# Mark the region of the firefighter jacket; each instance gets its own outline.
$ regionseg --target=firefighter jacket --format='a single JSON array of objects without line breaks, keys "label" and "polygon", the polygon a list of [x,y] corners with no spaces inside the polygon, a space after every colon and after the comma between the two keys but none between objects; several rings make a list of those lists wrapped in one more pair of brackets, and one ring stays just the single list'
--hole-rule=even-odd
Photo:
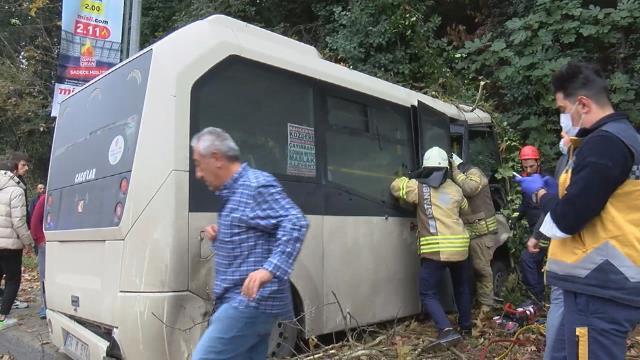
[{"label": "firefighter jacket", "polygon": [[454,167],[452,175],[455,183],[462,189],[463,194],[468,201],[470,210],[470,215],[466,215],[462,217],[471,239],[486,235],[492,233],[497,233],[497,221],[495,215],[495,210],[490,192],[488,179],[485,175],[479,168],[461,163],[462,171],[458,167]]},{"label": "firefighter jacket", "polygon": [[437,188],[422,184],[416,180],[402,177],[393,181],[390,187],[392,194],[401,201],[405,201],[417,207],[418,237],[419,256],[439,261],[461,261],[468,258],[469,236],[460,217],[461,210],[464,214],[469,211],[469,206],[460,189],[455,183],[448,179]]}]

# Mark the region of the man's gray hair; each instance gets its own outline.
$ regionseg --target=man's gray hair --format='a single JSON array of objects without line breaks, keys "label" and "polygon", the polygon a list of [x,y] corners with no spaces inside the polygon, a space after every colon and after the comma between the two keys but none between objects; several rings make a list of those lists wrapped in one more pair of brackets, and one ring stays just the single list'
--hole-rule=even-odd
[{"label": "man's gray hair", "polygon": [[212,155],[214,153],[219,153],[229,160],[234,161],[238,161],[240,158],[240,151],[234,140],[232,138],[228,133],[221,129],[213,127],[207,127],[192,137],[191,144],[193,148],[197,147],[199,152],[203,155],[208,156]]}]

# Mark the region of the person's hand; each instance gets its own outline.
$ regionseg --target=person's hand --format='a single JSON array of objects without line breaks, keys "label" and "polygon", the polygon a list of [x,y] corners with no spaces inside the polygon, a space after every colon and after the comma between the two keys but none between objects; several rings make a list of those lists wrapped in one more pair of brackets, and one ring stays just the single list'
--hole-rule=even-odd
[{"label": "person's hand", "polygon": [[24,255],[31,255],[32,253],[32,245],[27,245],[23,247],[23,251]]},{"label": "person's hand", "polygon": [[539,245],[539,241],[532,237],[528,239],[527,244],[527,251],[530,253],[538,253],[540,250]]},{"label": "person's hand", "polygon": [[463,161],[459,156],[452,152],[451,161],[455,168],[457,168]]},{"label": "person's hand", "polygon": [[513,180],[520,184],[522,192],[530,196],[534,194],[545,187],[544,180],[540,174],[534,174],[527,177],[518,177]]},{"label": "person's hand", "polygon": [[241,290],[241,294],[250,299],[253,300],[262,286],[272,280],[273,276],[272,273],[265,269],[259,269],[249,274],[244,283]]},{"label": "person's hand", "polygon": [[544,185],[544,189],[548,191],[547,192],[555,194],[559,193],[558,192],[558,187],[559,187],[558,183],[555,178],[554,178],[550,176],[545,176],[543,179]]},{"label": "person's hand", "polygon": [[212,224],[204,228],[204,233],[206,237],[209,241],[213,242],[215,241],[217,236],[218,228],[216,224]]}]

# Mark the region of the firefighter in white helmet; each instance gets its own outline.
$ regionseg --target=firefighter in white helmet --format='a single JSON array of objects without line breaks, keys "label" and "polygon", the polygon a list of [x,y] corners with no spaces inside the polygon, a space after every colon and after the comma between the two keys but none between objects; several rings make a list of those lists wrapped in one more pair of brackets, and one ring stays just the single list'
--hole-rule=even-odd
[{"label": "firefighter in white helmet", "polygon": [[[421,264],[420,277],[420,296],[423,307],[434,321],[440,332],[436,343],[446,346],[454,345],[462,339],[460,333],[470,333],[472,325],[471,320],[471,265],[468,258],[469,246],[469,236],[461,219],[461,211],[464,215],[469,212],[469,206],[460,188],[448,178],[449,160],[446,152],[438,147],[431,147],[424,155],[422,168],[412,174],[413,178],[401,177],[394,180],[390,187],[392,194],[402,202],[406,202],[416,206],[418,227],[418,247]],[[459,315],[458,320],[459,332],[455,330],[447,317],[439,300],[438,290],[446,268],[449,268],[453,282],[455,300]]]}]

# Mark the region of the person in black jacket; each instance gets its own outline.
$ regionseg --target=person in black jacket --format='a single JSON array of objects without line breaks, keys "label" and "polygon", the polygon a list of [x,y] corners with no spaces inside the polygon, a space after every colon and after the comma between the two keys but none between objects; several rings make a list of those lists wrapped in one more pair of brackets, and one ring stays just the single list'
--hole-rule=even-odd
[{"label": "person in black jacket", "polygon": [[[540,244],[540,250],[536,252],[531,252],[525,249],[521,252],[520,265],[522,280],[533,298],[536,303],[544,303],[544,278],[542,270],[547,252],[548,243]],[[537,148],[531,145],[525,145],[520,151],[519,156],[523,170],[522,175],[527,176],[534,174],[541,174],[547,176],[541,172],[540,154]],[[539,205],[534,202],[530,197],[523,193],[522,200],[519,210],[518,221],[525,218],[529,227],[529,234],[532,235],[536,225],[543,214]]]},{"label": "person in black jacket", "polygon": [[626,353],[627,337],[640,322],[640,209],[636,201],[640,196],[640,136],[632,126],[627,115],[614,110],[608,95],[608,85],[600,69],[590,64],[569,62],[555,74],[552,81],[557,106],[562,118],[570,118],[572,125],[579,129],[569,148],[569,162],[561,175],[557,186],[550,186],[539,174],[517,179],[522,189],[548,212],[541,226],[530,241],[535,248],[535,241],[551,240],[546,270],[547,284],[562,289],[564,307],[563,318],[554,341],[560,353],[550,359],[592,358],[597,359],[623,359]]}]

